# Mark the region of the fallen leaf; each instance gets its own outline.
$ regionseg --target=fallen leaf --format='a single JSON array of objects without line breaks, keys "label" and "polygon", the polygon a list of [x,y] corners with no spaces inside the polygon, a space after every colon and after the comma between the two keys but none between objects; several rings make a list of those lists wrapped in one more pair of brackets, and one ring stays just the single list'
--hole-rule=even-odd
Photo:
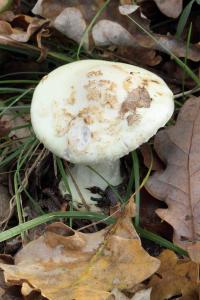
[{"label": "fallen leaf", "polygon": [[167,166],[165,170],[156,172],[149,178],[146,184],[147,190],[156,198],[166,202],[169,208],[165,209],[159,209],[156,211],[160,218],[172,225],[174,229],[174,242],[188,251],[194,256],[194,248],[190,247],[199,242],[200,234],[200,225],[199,221],[200,215],[200,203],[199,199],[200,191],[200,184],[199,186],[200,175],[200,98],[191,97],[182,107],[178,116],[177,121],[175,126],[170,126],[163,130],[157,133],[154,142],[155,149],[158,155]]},{"label": "fallen leaf", "polygon": [[154,0],[154,1],[158,7],[161,12],[165,15],[172,18],[177,18],[180,14],[182,12],[183,2],[182,0]]},{"label": "fallen leaf", "polygon": [[0,264],[0,266],[5,272],[5,277],[7,282],[26,282],[33,288],[41,291],[42,295],[51,300],[84,299],[95,299],[99,300],[108,299],[110,292],[114,287],[120,290],[128,290],[147,278],[157,270],[159,266],[159,262],[156,258],[152,257],[142,248],[140,240],[132,224],[132,219],[134,207],[131,201],[122,215],[114,225],[95,233],[86,234],[73,230],[61,223],[56,223],[49,226],[46,231],[45,235],[25,246],[16,256],[15,261],[15,265]]},{"label": "fallen leaf", "polygon": [[151,296],[151,300],[159,300],[172,299],[170,298],[176,299],[175,296],[180,295],[178,299],[183,300],[199,300],[198,293],[198,265],[188,259],[178,259],[175,253],[169,250],[164,250],[159,257],[161,264],[159,270],[151,278],[149,282],[148,286],[152,288]]}]

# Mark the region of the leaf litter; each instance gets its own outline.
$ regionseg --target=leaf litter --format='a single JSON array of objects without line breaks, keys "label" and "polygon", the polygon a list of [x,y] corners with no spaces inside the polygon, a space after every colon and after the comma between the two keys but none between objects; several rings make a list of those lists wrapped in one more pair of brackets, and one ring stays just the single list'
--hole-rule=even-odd
[{"label": "leaf litter", "polygon": [[[182,108],[178,116],[176,124],[160,131],[155,138],[154,147],[159,158],[154,154],[153,174],[146,185],[150,195],[141,191],[141,224],[146,228],[170,240],[171,232],[167,226],[174,229],[174,242],[188,251],[190,259],[177,257],[173,252],[165,251],[157,258],[150,256],[144,249],[148,249],[151,254],[151,247],[142,240],[142,244],[132,224],[134,204],[129,204],[119,218],[115,225],[94,232],[94,225],[91,233],[82,233],[70,228],[62,223],[51,224],[39,238],[27,244],[18,253],[19,245],[9,252],[15,253],[15,265],[8,263],[2,258],[1,268],[4,269],[6,279],[13,290],[9,293],[4,283],[0,287],[0,294],[3,300],[20,299],[32,300],[49,299],[75,299],[160,300],[169,299],[194,300],[199,299],[199,284],[198,271],[200,259],[198,181],[199,171],[199,98],[192,97]],[[153,70],[169,82],[174,91],[181,92],[183,80],[186,87],[194,88],[194,83],[185,76],[184,70],[177,68],[174,61],[166,58],[169,50],[179,57],[189,60],[188,64],[194,68],[199,69],[200,53],[198,35],[198,17],[192,16],[195,37],[187,44],[183,38],[176,38],[170,24],[178,20],[183,10],[183,1],[172,0],[136,1],[111,1],[104,11],[100,14],[89,31],[85,31],[105,1],[83,1],[79,0],[73,1],[40,0],[31,2],[29,9],[18,10],[27,1],[13,1],[14,5],[0,15],[0,44],[30,50],[40,49],[42,61],[46,58],[47,51],[51,49],[51,38],[58,38],[59,46],[74,47],[73,41],[78,44],[83,42],[85,50],[84,55],[89,57],[94,49],[102,58],[123,61],[141,66],[156,66]],[[0,138],[7,137],[12,140],[24,138],[32,133],[26,127],[13,131],[14,126],[20,127],[26,124],[27,120],[21,117],[0,120]],[[34,169],[28,188],[37,199],[39,204],[47,200],[40,195],[48,191],[48,184],[42,189],[40,181],[44,181],[43,176],[50,171],[54,175],[50,167],[40,168],[40,176]],[[9,208],[9,194],[6,186],[0,183],[1,199],[1,213],[0,218],[4,219]],[[166,16],[166,26],[161,24],[161,30],[152,30],[155,15],[158,19]],[[137,25],[127,18],[127,14],[152,35],[159,43],[155,42],[152,38],[140,31]],[[151,163],[151,154],[147,148],[143,154],[147,168]],[[57,210],[54,206],[45,205],[45,211]],[[1,246],[4,251],[15,241],[11,239],[6,246]],[[160,206],[155,198],[163,201],[169,207]],[[25,62],[17,61],[17,70]],[[79,228],[85,223],[73,221]],[[30,209],[22,196],[24,208]],[[23,296],[19,293],[19,288],[15,291],[16,283],[21,289]],[[187,40],[187,29],[182,36]],[[29,233],[30,240],[36,235]],[[154,257],[161,251],[156,252],[154,247]],[[10,55],[11,61],[13,65],[14,58]],[[140,172],[143,176],[145,166]],[[162,220],[155,216],[155,209],[157,214]],[[0,60],[0,67],[5,65]],[[131,164],[128,157],[129,169]],[[33,14],[26,14],[32,10]],[[145,205],[142,204],[145,196]],[[55,197],[51,197],[53,203]]]},{"label": "leaf litter", "polygon": [[[137,22],[145,28],[149,30],[149,21],[141,16],[139,7],[135,12],[135,4],[132,9],[127,10],[119,9],[117,1],[110,1],[106,10],[101,15],[93,27],[90,34],[85,38],[85,48],[91,48],[92,46],[91,37],[95,46],[105,47],[106,46],[116,45],[122,47],[127,46],[127,47],[152,49],[162,51],[163,53],[165,47],[179,57],[185,57],[185,49],[186,45],[181,41],[179,41],[172,36],[160,35],[153,34],[154,36],[162,46],[161,47],[156,43],[146,34],[140,31],[140,29],[124,15],[120,14],[120,11],[125,14],[129,14]],[[73,7],[74,1],[67,3],[61,2],[59,6],[56,0],[51,0],[51,6],[48,0],[41,0],[43,1],[38,1],[32,11],[35,15],[39,15],[43,17],[51,20],[51,25],[68,37],[79,43],[81,42],[84,33],[87,26],[95,15],[102,3],[99,1],[95,2],[92,7],[88,1],[81,2],[77,1]],[[195,61],[199,61],[200,57],[199,48],[195,45],[190,45],[188,52],[188,58]],[[169,7],[169,5],[165,3],[165,7]],[[181,11],[181,5],[178,10]],[[53,6],[55,9],[51,10]],[[177,11],[175,8],[173,12]]]},{"label": "leaf litter", "polygon": [[50,225],[43,236],[31,242],[18,252],[15,258],[15,265],[0,264],[0,267],[4,270],[6,281],[11,282],[26,283],[26,286],[22,285],[22,293],[27,293],[27,282],[29,286],[28,290],[36,289],[41,291],[42,295],[46,297],[50,300],[79,299],[107,299],[112,289],[116,288],[120,290],[130,290],[137,285],[152,275],[159,267],[159,260],[151,256],[142,248],[140,240],[132,224],[132,218],[135,213],[135,206],[132,200],[130,200],[124,211],[117,221],[115,225],[94,233],[86,234],[73,230],[62,223],[55,223]]}]

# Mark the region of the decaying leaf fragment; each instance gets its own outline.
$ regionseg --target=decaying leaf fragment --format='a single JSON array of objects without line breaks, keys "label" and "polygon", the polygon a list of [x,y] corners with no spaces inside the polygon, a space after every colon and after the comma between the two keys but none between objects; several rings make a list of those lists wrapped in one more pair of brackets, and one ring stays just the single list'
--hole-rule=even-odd
[{"label": "decaying leaf fragment", "polygon": [[198,265],[188,259],[178,259],[175,253],[169,250],[164,250],[161,254],[159,258],[161,262],[161,265],[158,271],[152,276],[148,285],[152,288],[151,296],[151,300],[161,300],[170,299],[178,295],[180,300],[199,300],[198,291],[199,287],[198,286]]},{"label": "decaying leaf fragment", "polygon": [[0,127],[1,130],[1,123],[8,124],[9,124],[10,127],[9,137],[15,137],[20,139],[23,138],[28,137],[31,133],[29,129],[29,128],[26,127],[28,120],[29,122],[29,117],[23,116],[17,116],[17,117],[13,114],[6,114],[1,118]]},{"label": "decaying leaf fragment", "polygon": [[182,0],[154,0],[154,1],[157,5],[161,12],[167,16],[173,18],[177,18],[180,14],[182,10],[183,2]]},{"label": "decaying leaf fragment", "polygon": [[99,300],[108,299],[113,288],[129,290],[142,281],[154,273],[159,268],[159,260],[150,256],[142,247],[140,240],[133,227],[131,218],[133,210],[133,203],[131,202],[126,209],[125,213],[118,220],[116,224],[112,226],[95,233],[85,234],[77,231],[73,231],[68,227],[61,223],[56,223],[49,226],[46,231],[45,235],[36,240],[31,242],[18,253],[15,259],[15,265],[0,264],[0,266],[5,272],[5,277],[8,282],[27,282],[22,290],[26,295],[27,291],[27,283],[32,287],[41,291],[42,295],[51,300],[84,299],[95,299]]},{"label": "decaying leaf fragment", "polygon": [[31,50],[33,46],[24,44],[29,41],[33,35],[36,39],[37,47],[39,47],[35,49],[41,51],[38,61],[44,59],[47,53],[47,49],[42,45],[42,38],[49,36],[48,26],[49,24],[49,20],[40,19],[38,18],[25,15],[15,15],[11,12],[8,11],[0,15],[0,44],[14,46]]},{"label": "decaying leaf fragment", "polygon": [[10,125],[8,121],[3,121],[1,118],[0,121],[0,138],[2,138],[2,137],[7,135],[9,133],[10,129]]},{"label": "decaying leaf fragment", "polygon": [[200,98],[192,97],[184,104],[180,112],[175,126],[171,126],[157,133],[154,143],[155,150],[159,156],[167,166],[165,170],[156,172],[149,178],[146,187],[151,194],[156,198],[164,201],[168,204],[168,209],[158,209],[156,212],[161,218],[173,226],[174,230],[174,242],[189,251],[191,257],[195,262],[200,262],[200,251],[197,250],[195,255],[195,249],[200,249],[198,246],[200,239],[200,179]]}]

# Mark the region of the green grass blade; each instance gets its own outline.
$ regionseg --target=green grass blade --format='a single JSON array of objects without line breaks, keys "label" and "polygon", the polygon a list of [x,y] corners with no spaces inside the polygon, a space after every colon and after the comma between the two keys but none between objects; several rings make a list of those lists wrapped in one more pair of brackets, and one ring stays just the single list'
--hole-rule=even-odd
[{"label": "green grass blade", "polygon": [[69,186],[66,174],[66,172],[63,166],[62,160],[58,157],[56,157],[56,162],[60,173],[65,186],[70,195],[71,195],[71,193],[70,186]]},{"label": "green grass blade", "polygon": [[[188,57],[188,53],[190,45],[192,30],[192,23],[190,23],[190,27],[189,28],[187,40],[185,54],[184,61],[185,65],[187,65]],[[182,86],[183,96],[184,98],[185,83],[185,71],[184,69],[183,77]]]},{"label": "green grass blade", "polygon": [[7,106],[0,112],[0,116],[1,116],[7,112],[10,108],[11,107],[26,95],[30,93],[32,90],[33,92],[33,88],[31,88],[29,89],[24,91],[23,89],[23,92],[20,96],[16,97],[14,101],[12,101],[12,103]]},{"label": "green grass blade", "polygon": [[101,214],[89,212],[80,212],[74,211],[72,212],[55,212],[43,215],[36,218],[32,220],[26,222],[0,233],[0,242],[2,242],[6,240],[14,237],[26,231],[34,228],[39,225],[57,220],[61,218],[65,218],[86,219],[90,220],[101,221],[107,224],[115,223],[114,222],[114,218],[110,217],[109,219],[108,216]]},{"label": "green grass blade", "polygon": [[180,38],[181,35],[183,31],[189,17],[192,7],[193,4],[195,0],[191,0],[185,7],[179,19],[178,26],[177,25],[176,37],[179,38]]},{"label": "green grass blade", "polygon": [[171,250],[179,254],[180,255],[188,256],[188,253],[183,249],[167,240],[163,238],[158,235],[153,233],[138,226],[135,226],[136,229],[139,235],[144,238],[152,241],[161,246]]},{"label": "green grass blade", "polygon": [[136,151],[134,151],[133,153],[132,151],[133,167],[134,171],[135,185],[135,199],[136,207],[135,224],[137,226],[139,226],[140,220],[140,180],[139,165],[139,161],[138,156]]},{"label": "green grass blade", "polygon": [[40,81],[36,80],[26,80],[22,79],[24,80],[18,79],[20,80],[0,80],[0,84],[28,84],[26,83],[31,84],[36,84]]},{"label": "green grass blade", "polygon": [[32,75],[43,75],[47,74],[46,72],[34,71],[32,72],[28,71],[24,71],[22,72],[15,72],[7,73],[3,75],[0,76],[0,79],[6,78],[12,76],[21,75],[19,76],[24,75],[31,75],[32,78]]},{"label": "green grass blade", "polygon": [[[131,196],[134,182],[135,178],[134,175],[135,177],[134,171],[134,167],[132,167],[130,176],[128,184],[125,198],[125,201],[126,203]],[[133,160],[133,151],[132,153],[132,162]]]},{"label": "green grass blade", "polygon": [[0,163],[0,168],[4,167],[6,165],[19,155],[24,145],[20,145],[19,147],[10,154],[2,161]]},{"label": "green grass blade", "polygon": [[100,9],[99,9],[94,17],[84,32],[79,45],[77,52],[77,58],[79,61],[80,57],[79,57],[80,55],[80,51],[91,29],[99,16],[100,16],[107,6],[109,4],[110,0],[106,0],[105,2]]}]

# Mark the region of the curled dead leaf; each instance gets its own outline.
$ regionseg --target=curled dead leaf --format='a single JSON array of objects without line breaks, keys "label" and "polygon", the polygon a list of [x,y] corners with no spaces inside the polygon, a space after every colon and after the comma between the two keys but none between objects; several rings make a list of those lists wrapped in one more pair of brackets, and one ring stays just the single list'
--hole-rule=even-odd
[{"label": "curled dead leaf", "polygon": [[[45,58],[46,52],[45,54],[46,49],[42,46],[41,39],[49,36],[49,29],[48,31],[49,20],[40,19],[35,17],[32,17],[24,15],[18,15],[16,16],[12,13],[6,13],[8,14],[3,14],[2,19],[0,15],[0,44],[6,45],[10,45],[19,47],[21,43],[27,43],[31,37],[35,34],[38,48],[41,49],[40,59]],[[28,44],[27,47],[28,49]]]}]

